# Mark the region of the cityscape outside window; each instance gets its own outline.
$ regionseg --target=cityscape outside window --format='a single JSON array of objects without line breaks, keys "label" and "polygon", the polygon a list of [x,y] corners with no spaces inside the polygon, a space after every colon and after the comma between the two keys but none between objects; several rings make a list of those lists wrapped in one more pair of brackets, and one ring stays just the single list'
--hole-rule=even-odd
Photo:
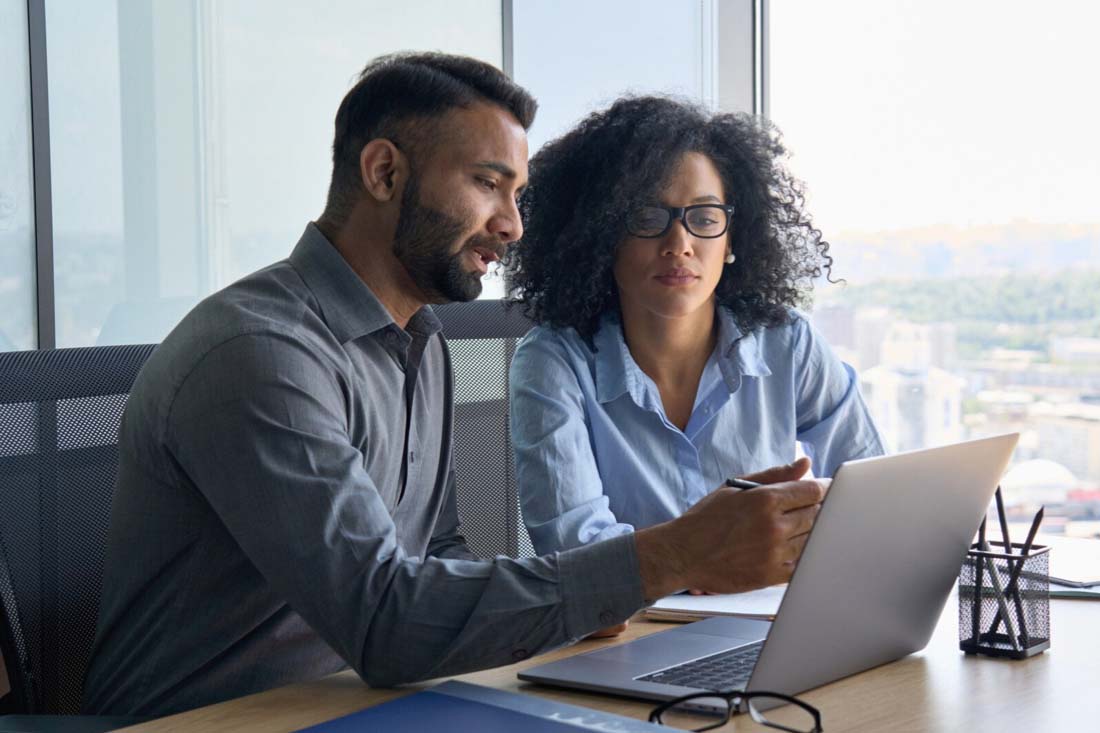
[{"label": "cityscape outside window", "polygon": [[1091,92],[1100,52],[1091,35],[1100,24],[1100,8],[1086,3],[965,2],[880,3],[868,0],[821,3],[784,1],[770,4],[769,114],[784,134],[795,174],[806,181],[809,208],[837,258],[834,276],[846,284],[818,283],[811,317],[841,356],[861,372],[861,385],[891,450],[902,451],[1008,431],[1020,431],[1021,440],[1003,484],[1011,516],[1025,523],[1041,503],[1047,506],[1044,532],[1100,538],[1100,199],[1100,96]]}]

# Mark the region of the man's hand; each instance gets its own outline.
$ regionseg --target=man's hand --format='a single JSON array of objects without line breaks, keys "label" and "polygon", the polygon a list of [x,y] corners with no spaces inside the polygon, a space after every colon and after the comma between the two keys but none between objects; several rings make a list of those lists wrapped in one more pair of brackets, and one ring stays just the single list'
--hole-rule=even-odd
[{"label": "man's hand", "polygon": [[617,636],[625,631],[628,627],[629,621],[625,621],[620,624],[615,625],[598,630],[589,634],[586,638],[593,639],[609,638],[612,637]]},{"label": "man's hand", "polygon": [[[637,531],[635,537],[645,596],[652,601],[686,587],[713,593],[742,592],[788,581],[803,548],[827,488],[827,481],[804,480],[782,482],[746,491],[725,487],[717,489],[675,520]],[[805,471],[805,463],[797,462],[789,466],[754,474],[762,478]]]},{"label": "man's hand", "polygon": [[[764,485],[773,484],[801,479],[809,470],[811,466],[811,460],[804,456],[789,464],[773,467],[751,474],[738,477]],[[687,591],[692,595],[711,595],[706,591],[692,588]]]}]

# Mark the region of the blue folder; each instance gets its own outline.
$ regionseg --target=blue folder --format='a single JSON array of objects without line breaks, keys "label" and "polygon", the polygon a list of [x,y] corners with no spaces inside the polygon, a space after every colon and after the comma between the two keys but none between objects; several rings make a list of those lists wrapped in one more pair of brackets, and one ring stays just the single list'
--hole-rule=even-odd
[{"label": "blue folder", "polygon": [[367,731],[385,731],[393,733],[432,731],[476,731],[480,733],[575,733],[586,730],[604,733],[644,733],[667,732],[668,728],[642,721],[544,699],[456,681],[449,681],[433,688],[391,701],[339,718],[301,730],[296,733],[359,733]]}]

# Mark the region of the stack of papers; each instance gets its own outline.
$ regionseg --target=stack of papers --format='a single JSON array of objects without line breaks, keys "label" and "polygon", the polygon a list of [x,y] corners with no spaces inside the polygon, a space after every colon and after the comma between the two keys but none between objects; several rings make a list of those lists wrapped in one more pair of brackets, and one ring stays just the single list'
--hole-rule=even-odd
[{"label": "stack of papers", "polygon": [[1078,598],[1100,600],[1100,540],[1051,536],[1040,536],[1037,542],[1050,546],[1050,597],[1055,598]]},{"label": "stack of papers", "polygon": [[1100,540],[1081,538],[1055,537],[1040,537],[1036,542],[1051,546],[1050,557],[1050,576],[1052,582],[1064,585],[1083,587],[1100,585]]},{"label": "stack of papers", "polygon": [[745,593],[718,595],[702,595],[678,594],[660,599],[644,612],[646,617],[653,620],[691,622],[715,616],[733,616],[752,619],[773,620],[777,612],[787,587],[783,584]]}]

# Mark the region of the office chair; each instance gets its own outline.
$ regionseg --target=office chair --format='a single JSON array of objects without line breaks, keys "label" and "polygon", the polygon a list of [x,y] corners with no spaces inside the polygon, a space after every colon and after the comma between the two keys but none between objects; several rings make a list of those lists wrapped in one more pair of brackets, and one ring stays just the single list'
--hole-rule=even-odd
[{"label": "office chair", "polygon": [[68,731],[92,733],[141,722],[149,718],[79,716],[83,679],[94,638],[111,500],[117,469],[117,436],[119,423],[132,383],[154,346],[140,345],[0,353],[0,648],[12,689],[4,699],[3,712],[18,713],[0,717],[0,731]]},{"label": "office chair", "polygon": [[509,307],[501,300],[481,300],[433,307],[449,343],[455,383],[455,410],[453,444],[458,506],[463,532],[471,549],[480,556],[508,555],[514,557],[536,555],[521,516],[510,436],[508,401],[509,387],[508,371],[517,342],[533,325],[523,314],[520,307]]}]

